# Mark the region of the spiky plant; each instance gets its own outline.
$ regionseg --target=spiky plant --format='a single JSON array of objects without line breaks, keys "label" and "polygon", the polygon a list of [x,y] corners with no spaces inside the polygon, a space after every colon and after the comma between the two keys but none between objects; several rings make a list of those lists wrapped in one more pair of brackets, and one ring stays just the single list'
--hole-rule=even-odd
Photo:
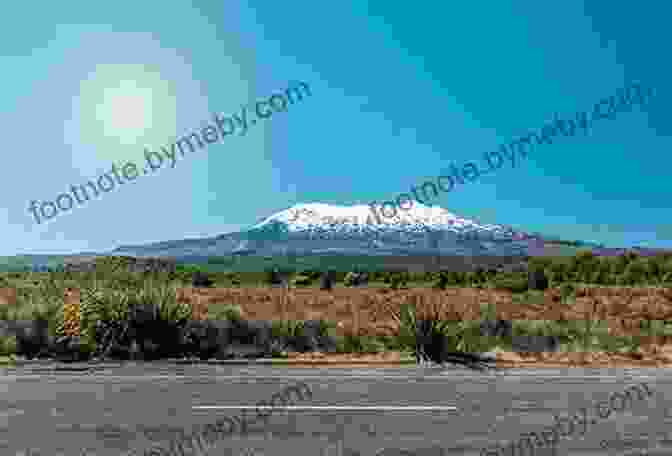
[{"label": "spiky plant", "polygon": [[303,330],[306,323],[302,321],[290,320],[275,320],[271,322],[272,332],[272,337],[290,337],[288,338],[297,337],[303,335]]},{"label": "spiky plant", "polygon": [[145,282],[143,286],[132,298],[135,303],[147,305],[153,304],[158,307],[158,319],[165,321],[176,321],[184,319],[191,319],[192,314],[192,310],[190,305],[186,303],[177,303],[177,286],[170,284],[163,284],[150,280]]},{"label": "spiky plant", "polygon": [[[115,322],[128,321],[129,325],[124,327],[143,327],[147,324],[153,325],[159,321],[176,323],[191,319],[192,310],[190,305],[186,303],[177,303],[176,288],[173,284],[158,283],[153,280],[147,280],[141,286],[127,290],[116,288],[104,288],[100,281],[96,281],[92,287],[82,290],[82,335],[86,343],[92,345],[103,344],[97,348],[102,350],[108,341],[96,340],[102,334],[97,334],[98,322]],[[147,309],[152,309],[152,315],[148,315]],[[152,333],[152,336],[163,336]],[[121,334],[117,336],[122,338]]]},{"label": "spiky plant", "polygon": [[472,352],[482,348],[483,343],[478,322],[469,322],[444,319],[440,308],[435,304],[419,319],[415,319],[416,335],[416,342],[415,355],[418,363],[429,361],[441,365],[445,363],[451,363],[461,365],[478,370],[495,367],[491,364],[496,360]]},{"label": "spiky plant", "polygon": [[379,353],[385,351],[386,347],[382,339],[380,339],[374,336],[368,336],[352,334],[346,334],[338,339],[336,350],[340,353]]},{"label": "spiky plant", "polygon": [[208,319],[219,320],[228,320],[232,321],[237,320],[241,320],[243,315],[241,306],[234,304],[220,304],[218,303],[213,305],[209,306],[208,313]]},{"label": "spiky plant", "polygon": [[59,318],[62,314],[63,302],[63,296],[62,292],[51,290],[49,293],[46,288],[41,288],[37,287],[29,290],[22,290],[22,292],[17,294],[17,298],[16,305],[8,308],[7,319],[12,320],[44,320],[49,322],[49,328],[52,335],[56,331]]},{"label": "spiky plant", "polygon": [[455,325],[451,325],[452,322],[439,321],[433,320],[422,320],[418,322],[418,329],[416,358],[418,362],[425,361],[430,361],[436,364],[442,365],[446,363],[450,363],[464,366],[473,369],[482,371],[488,368],[494,368],[494,359],[483,356],[479,354],[462,351],[456,351],[453,347],[456,333],[460,329]]},{"label": "spiky plant", "polygon": [[397,340],[397,347],[402,350],[415,351],[416,345],[416,310],[415,305],[408,303],[402,303],[397,310],[386,301],[379,302],[383,307],[386,314],[394,320],[399,329]]},{"label": "spiky plant", "polygon": [[98,321],[108,321],[125,320],[128,312],[127,302],[124,298],[125,295],[113,290],[103,288],[102,284],[99,280],[95,280],[91,287],[81,288],[81,336],[84,342],[95,346],[96,326]]},{"label": "spiky plant", "polygon": [[12,357],[16,354],[17,348],[17,340],[16,336],[12,335],[13,336],[0,336],[0,356],[5,356]]},{"label": "spiky plant", "polygon": [[[64,305],[63,311],[56,316],[54,320],[54,332],[56,336],[63,336],[67,335],[73,325],[72,323],[67,323],[66,310],[66,306]],[[81,331],[81,320],[78,320],[78,325],[76,326],[79,332]],[[67,310],[67,314],[70,315],[71,310]],[[79,336],[80,332],[77,333]]]}]

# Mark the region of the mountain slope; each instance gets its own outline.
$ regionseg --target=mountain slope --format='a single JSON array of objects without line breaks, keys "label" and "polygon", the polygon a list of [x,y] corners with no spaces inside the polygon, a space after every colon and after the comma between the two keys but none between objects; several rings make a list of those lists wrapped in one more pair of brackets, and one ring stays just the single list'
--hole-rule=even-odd
[{"label": "mountain slope", "polygon": [[[504,225],[484,224],[472,219],[461,217],[437,206],[427,206],[417,203],[408,211],[402,211],[394,218],[379,217],[369,206],[361,205],[347,206],[316,203],[298,204],[261,219],[247,229],[214,237],[163,241],[141,245],[126,245],[107,252],[58,255],[25,255],[0,259],[0,270],[19,270],[31,265],[39,270],[66,262],[81,261],[83,257],[118,256],[167,258],[182,263],[207,263],[215,257],[227,257],[223,263],[244,264],[256,271],[270,257],[284,257],[292,263],[294,257],[314,258],[309,263],[317,263],[321,269],[328,256],[337,264],[356,262],[367,263],[369,258],[376,264],[382,263],[385,267],[427,263],[427,256],[471,264],[473,258],[518,262],[517,258],[528,256],[558,256],[573,255],[579,248],[590,249],[597,255],[611,255],[623,253],[625,249],[607,248],[598,244],[579,241],[570,242],[540,234],[518,231]],[[645,255],[659,253],[658,249],[643,250],[636,248],[627,249]],[[241,263],[243,257],[250,257]]]},{"label": "mountain slope", "polygon": [[140,246],[121,246],[109,254],[118,255],[141,256],[170,256],[174,258],[239,255],[260,255],[264,256],[287,255],[518,255],[528,255],[530,247],[540,238],[501,225],[483,224],[453,214],[444,209],[417,204],[407,212],[401,211],[395,218],[376,217],[367,205],[343,206],[315,203],[296,205],[271,215],[246,230],[210,238],[161,242]]}]

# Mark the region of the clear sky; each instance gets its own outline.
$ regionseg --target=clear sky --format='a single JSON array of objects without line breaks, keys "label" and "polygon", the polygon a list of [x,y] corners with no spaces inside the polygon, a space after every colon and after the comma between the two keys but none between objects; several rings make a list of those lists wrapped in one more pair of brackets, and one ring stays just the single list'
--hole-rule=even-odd
[{"label": "clear sky", "polygon": [[[49,3],[13,2],[4,5],[0,44],[2,58],[0,119],[3,133],[3,178],[0,182],[0,255],[110,250],[119,245],[216,235],[247,227],[267,215],[298,203],[364,204],[391,199],[440,174],[452,163],[463,163],[539,127],[556,113],[565,116],[587,109],[635,79],[656,88],[656,96],[648,106],[596,123],[588,136],[577,135],[540,147],[516,168],[507,167],[431,201],[452,212],[487,223],[502,223],[521,229],[617,245],[672,246],[671,175],[672,166],[669,50],[672,10],[662,2],[563,1],[559,3],[513,0],[454,2],[341,2],[131,1],[97,2],[74,1]],[[309,84],[312,96],[250,127],[245,135],[233,135],[179,159],[174,168],[165,166],[38,225],[28,209],[30,200],[47,201],[130,160],[143,164],[143,149],[157,150],[211,122],[213,113],[230,114],[252,102],[284,91],[295,80]]]}]

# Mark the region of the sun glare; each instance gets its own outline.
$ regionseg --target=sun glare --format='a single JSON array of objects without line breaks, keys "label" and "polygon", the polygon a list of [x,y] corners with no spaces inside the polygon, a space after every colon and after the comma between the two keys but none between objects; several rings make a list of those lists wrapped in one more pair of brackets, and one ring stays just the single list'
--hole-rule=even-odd
[{"label": "sun glare", "polygon": [[136,81],[120,81],[119,86],[104,90],[102,100],[97,109],[97,119],[101,123],[106,136],[118,137],[119,141],[127,145],[133,145],[141,138],[148,126],[152,126],[152,94],[151,89],[139,87]]},{"label": "sun glare", "polygon": [[130,160],[138,160],[142,155],[144,148],[165,143],[166,139],[175,135],[176,123],[176,110],[175,91],[172,83],[161,75],[157,69],[137,64],[107,64],[98,66],[81,84],[77,110],[80,121],[80,132],[83,142],[92,147],[100,160],[119,162]]}]

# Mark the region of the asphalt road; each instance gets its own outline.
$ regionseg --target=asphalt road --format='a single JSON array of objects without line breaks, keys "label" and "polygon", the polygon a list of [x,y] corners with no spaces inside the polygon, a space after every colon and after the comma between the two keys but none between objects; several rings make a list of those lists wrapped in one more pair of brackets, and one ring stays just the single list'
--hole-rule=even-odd
[{"label": "asphalt road", "polygon": [[[548,369],[537,371],[523,369],[481,374],[456,367],[441,371],[435,368],[411,367],[363,369],[244,366],[110,366],[90,372],[50,372],[35,368],[4,369],[0,370],[1,414],[0,455],[122,455],[131,449],[142,450],[160,442],[167,442],[180,428],[189,432],[194,425],[212,423],[224,415],[240,415],[240,409],[194,409],[193,406],[252,406],[300,380],[311,387],[313,398],[293,403],[297,406],[377,407],[381,409],[332,409],[275,411],[265,427],[261,422],[252,426],[256,431],[245,437],[238,435],[217,442],[207,455],[256,455],[372,456],[385,447],[385,456],[414,454],[420,456],[477,455],[483,447],[499,441],[516,440],[524,432],[537,431],[553,423],[553,413],[566,416],[642,381],[654,391],[653,397],[635,401],[623,410],[595,423],[583,437],[577,432],[573,439],[561,442],[554,454],[632,454],[624,449],[607,451],[599,447],[601,439],[618,440],[621,433],[650,440],[651,454],[672,454],[672,442],[658,442],[670,438],[666,429],[672,422],[672,369]],[[423,410],[416,408],[431,406],[457,407],[456,410]],[[535,454],[550,455],[554,451],[540,451]],[[156,431],[143,434],[143,428]]]}]

